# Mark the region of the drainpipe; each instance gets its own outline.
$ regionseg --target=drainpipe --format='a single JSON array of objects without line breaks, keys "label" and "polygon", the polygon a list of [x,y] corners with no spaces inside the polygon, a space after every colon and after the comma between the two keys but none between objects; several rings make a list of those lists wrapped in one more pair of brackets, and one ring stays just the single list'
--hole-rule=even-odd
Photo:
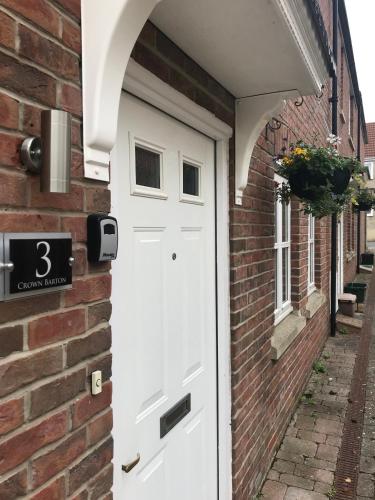
[{"label": "drainpipe", "polygon": [[[360,265],[361,247],[360,249],[361,241],[361,213],[358,209],[357,218],[357,275],[360,271]],[[361,125],[360,110],[358,109],[357,132],[357,160],[361,162]]]},{"label": "drainpipe", "polygon": [[[337,291],[337,214],[333,214],[331,218],[331,305],[330,328],[331,337],[336,335],[336,313]],[[332,96],[330,100],[332,105],[332,134],[337,136],[338,132],[338,122],[337,118],[338,112],[338,85],[337,72],[338,50],[338,0],[332,0],[333,14],[333,38],[332,42],[333,46],[333,58],[336,66],[332,78]]]}]

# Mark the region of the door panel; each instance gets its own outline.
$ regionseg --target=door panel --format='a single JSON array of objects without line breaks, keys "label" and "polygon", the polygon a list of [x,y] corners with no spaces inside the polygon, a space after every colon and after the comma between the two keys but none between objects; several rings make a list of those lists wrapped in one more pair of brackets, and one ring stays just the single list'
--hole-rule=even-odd
[{"label": "door panel", "polygon": [[204,276],[202,276],[204,269],[204,261],[202,228],[185,228],[181,230],[185,255],[185,264],[183,270],[181,279],[182,287],[182,307],[181,322],[183,349],[183,366],[182,385],[184,386],[191,380],[202,372],[203,368],[204,326]]},{"label": "door panel", "polygon": [[[163,263],[163,229],[154,229],[154,231],[140,230],[135,229],[133,233],[133,244],[134,266],[133,270],[134,298],[134,311],[134,328],[133,334],[135,347],[134,356],[138,359],[144,359],[153,375],[152,377],[143,377],[143,364],[136,364],[136,372],[134,380],[137,385],[137,422],[144,418],[162,404],[166,398],[165,374],[165,342],[166,344],[164,317],[165,302],[164,291],[165,275]],[[147,314],[144,314],[146,303],[147,305]]]},{"label": "door panel", "polygon": [[[121,99],[117,144],[111,159],[112,171],[112,197],[119,222],[119,257],[113,264],[113,332],[114,482],[114,498],[120,500],[215,500],[217,496],[216,338],[214,148],[213,141],[131,96],[125,94]],[[188,394],[191,400],[191,410],[177,422],[165,436],[161,437],[160,419]],[[128,475],[121,470],[121,465],[133,461],[139,452],[141,458],[139,463]]]}]

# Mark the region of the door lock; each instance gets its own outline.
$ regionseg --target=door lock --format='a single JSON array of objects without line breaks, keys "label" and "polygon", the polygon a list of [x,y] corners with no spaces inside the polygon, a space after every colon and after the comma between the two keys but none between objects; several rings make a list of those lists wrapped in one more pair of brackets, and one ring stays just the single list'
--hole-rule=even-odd
[{"label": "door lock", "polygon": [[138,452],[136,459],[129,463],[125,465],[122,465],[122,470],[126,473],[128,473],[139,463],[140,459],[140,455]]}]

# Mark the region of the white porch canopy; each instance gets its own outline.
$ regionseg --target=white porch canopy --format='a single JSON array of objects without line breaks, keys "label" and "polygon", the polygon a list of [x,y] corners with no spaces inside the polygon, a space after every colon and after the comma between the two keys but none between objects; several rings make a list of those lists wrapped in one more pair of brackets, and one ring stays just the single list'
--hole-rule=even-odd
[{"label": "white porch canopy", "polygon": [[285,99],[298,96],[319,93],[328,76],[328,69],[319,38],[304,0],[106,0],[82,0],[83,78],[83,101],[85,177],[105,181],[109,181],[109,155],[115,143],[119,103],[123,79],[132,49],[144,24],[148,18],[193,59],[237,98],[235,165],[236,203],[241,204],[243,190],[246,186],[250,159],[254,146],[263,127],[282,107]]}]

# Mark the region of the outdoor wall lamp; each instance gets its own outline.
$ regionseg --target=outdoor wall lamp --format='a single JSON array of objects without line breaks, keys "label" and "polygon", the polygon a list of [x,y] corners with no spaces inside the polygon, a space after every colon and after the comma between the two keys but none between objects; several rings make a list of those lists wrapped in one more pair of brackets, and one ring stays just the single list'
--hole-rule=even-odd
[{"label": "outdoor wall lamp", "polygon": [[71,147],[71,115],[67,112],[59,110],[46,110],[41,112],[41,138],[34,137],[30,137],[24,140],[21,147],[21,160],[26,169],[33,173],[40,173],[40,188],[41,192],[52,193],[70,193]]}]

